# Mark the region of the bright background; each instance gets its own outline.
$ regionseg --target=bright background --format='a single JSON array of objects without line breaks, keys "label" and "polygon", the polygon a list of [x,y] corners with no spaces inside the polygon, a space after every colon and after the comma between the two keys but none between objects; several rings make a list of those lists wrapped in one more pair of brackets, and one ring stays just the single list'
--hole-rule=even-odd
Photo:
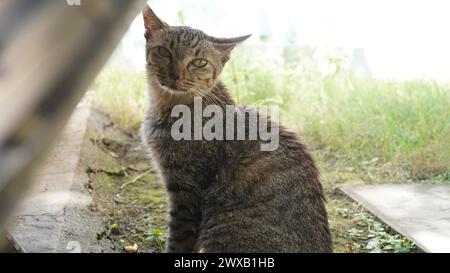
[{"label": "bright background", "polygon": [[[186,25],[203,30],[209,34],[217,36],[234,36],[252,33],[253,37],[245,44],[263,46],[268,54],[273,54],[275,48],[287,42],[319,48],[339,48],[343,50],[352,64],[359,64],[365,61],[372,76],[379,78],[409,79],[414,78],[432,78],[447,82],[450,78],[450,37],[449,33],[450,19],[450,1],[440,0],[398,0],[394,1],[384,0],[373,1],[363,0],[276,0],[153,0],[148,3],[158,15],[170,24],[177,25],[183,21]],[[141,70],[144,66],[143,49],[143,28],[142,19],[139,15],[132,25],[122,44],[118,54]],[[365,58],[358,54],[357,48],[363,48]]]}]

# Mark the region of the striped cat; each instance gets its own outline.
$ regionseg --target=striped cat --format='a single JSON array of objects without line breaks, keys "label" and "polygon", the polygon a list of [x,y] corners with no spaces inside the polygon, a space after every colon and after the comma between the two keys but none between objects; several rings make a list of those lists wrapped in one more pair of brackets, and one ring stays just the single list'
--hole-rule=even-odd
[{"label": "striped cat", "polygon": [[[170,26],[158,18],[148,6],[143,12],[145,26],[147,73],[149,89],[150,103],[142,128],[143,141],[149,147],[167,190],[169,205],[169,224],[167,252],[279,252],[332,252],[332,247],[322,187],[319,178],[319,173],[311,156],[295,134],[276,124],[268,123],[268,127],[279,129],[279,147],[272,151],[261,151],[262,140],[174,140],[172,128],[177,119],[170,113],[178,104],[193,110],[195,96],[203,99],[203,109],[211,104],[224,110],[227,105],[236,105],[218,78],[234,47],[250,36],[231,38],[216,38],[208,35],[199,30],[183,26]],[[257,113],[258,120],[265,116]],[[244,129],[249,132],[249,124]],[[196,119],[193,113],[189,118]]]}]

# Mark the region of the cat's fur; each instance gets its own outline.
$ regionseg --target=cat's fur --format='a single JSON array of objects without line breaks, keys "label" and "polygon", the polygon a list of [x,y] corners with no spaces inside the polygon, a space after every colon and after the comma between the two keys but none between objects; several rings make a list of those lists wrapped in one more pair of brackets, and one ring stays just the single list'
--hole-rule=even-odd
[{"label": "cat's fur", "polygon": [[[161,21],[148,6],[144,12],[148,82],[151,102],[142,127],[143,140],[150,148],[166,186],[170,207],[168,242],[166,250],[170,252],[195,252],[201,249],[205,252],[332,252],[331,241],[322,188],[319,179],[319,173],[311,156],[295,134],[280,126],[279,148],[271,152],[260,151],[260,140],[249,141],[189,140],[175,141],[171,135],[171,127],[175,119],[170,114],[174,105],[183,104],[192,108],[194,96],[203,96],[203,106],[214,104],[220,107],[234,103],[218,77],[234,46],[249,36],[227,39],[214,38],[190,27],[172,27]],[[195,58],[202,58],[208,61],[206,67],[198,68],[192,63]]]}]

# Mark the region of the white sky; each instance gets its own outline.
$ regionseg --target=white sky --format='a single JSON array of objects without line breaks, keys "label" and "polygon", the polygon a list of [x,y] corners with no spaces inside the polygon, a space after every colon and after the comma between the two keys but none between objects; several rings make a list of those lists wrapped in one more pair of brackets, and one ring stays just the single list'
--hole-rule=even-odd
[{"label": "white sky", "polygon": [[[293,0],[150,0],[149,4],[158,16],[170,24],[179,24],[178,11],[183,10],[186,25],[204,30],[208,34],[227,37],[248,34],[254,34],[247,44],[258,43],[260,35],[269,35],[271,44],[279,44],[284,42],[289,31],[296,32],[299,44],[306,45],[341,47],[350,50],[354,48],[364,48],[371,73],[378,77],[399,78],[416,78],[427,77],[445,80],[450,80],[450,1],[442,0]],[[143,69],[143,29],[141,16],[138,16],[123,41],[121,55],[132,61],[139,69]]]}]

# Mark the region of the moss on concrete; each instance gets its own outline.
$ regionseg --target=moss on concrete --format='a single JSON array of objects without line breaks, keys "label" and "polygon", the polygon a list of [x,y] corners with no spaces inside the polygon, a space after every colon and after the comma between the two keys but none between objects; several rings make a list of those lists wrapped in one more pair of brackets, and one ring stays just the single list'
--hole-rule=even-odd
[{"label": "moss on concrete", "polygon": [[95,112],[90,124],[88,136],[90,140],[84,150],[83,157],[88,167],[89,184],[87,186],[90,190],[95,201],[94,208],[105,216],[105,227],[102,233],[98,234],[98,238],[106,238],[112,241],[114,246],[114,251],[123,252],[124,246],[137,244],[140,252],[161,252],[165,241],[166,225],[166,208],[167,210],[165,191],[159,180],[158,176],[147,153],[140,143],[139,138],[135,135],[126,132],[115,126],[105,115]]}]

